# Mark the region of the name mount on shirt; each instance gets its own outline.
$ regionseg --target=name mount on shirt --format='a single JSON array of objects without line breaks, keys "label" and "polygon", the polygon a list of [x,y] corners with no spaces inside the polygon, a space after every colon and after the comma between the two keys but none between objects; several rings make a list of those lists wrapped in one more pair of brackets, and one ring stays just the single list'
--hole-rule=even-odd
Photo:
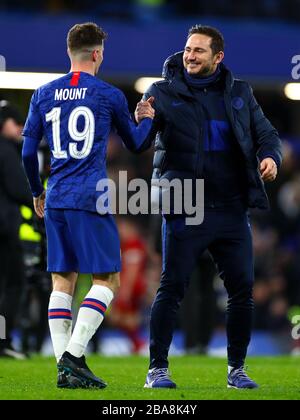
[{"label": "name mount on shirt", "polygon": [[67,88],[63,89],[55,89],[54,101],[55,100],[59,100],[57,101],[66,100],[72,100],[85,99],[87,88]]}]

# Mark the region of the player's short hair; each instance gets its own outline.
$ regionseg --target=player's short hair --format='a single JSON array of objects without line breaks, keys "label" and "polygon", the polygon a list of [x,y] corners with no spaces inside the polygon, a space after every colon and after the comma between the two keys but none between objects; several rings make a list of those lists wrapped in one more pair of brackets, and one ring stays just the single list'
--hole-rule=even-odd
[{"label": "player's short hair", "polygon": [[99,45],[103,46],[103,41],[107,38],[107,34],[103,30],[103,29],[94,23],[90,22],[86,22],[88,23],[78,24],[74,25],[69,31],[67,37],[67,45],[70,51],[73,53],[79,52],[85,49],[92,48]]},{"label": "player's short hair", "polygon": [[194,34],[202,34],[207,36],[211,38],[211,47],[213,54],[216,54],[221,51],[224,51],[224,38],[222,34],[219,30],[215,28],[210,26],[206,26],[197,24],[197,25],[192,26],[189,30],[187,39],[188,39]]}]

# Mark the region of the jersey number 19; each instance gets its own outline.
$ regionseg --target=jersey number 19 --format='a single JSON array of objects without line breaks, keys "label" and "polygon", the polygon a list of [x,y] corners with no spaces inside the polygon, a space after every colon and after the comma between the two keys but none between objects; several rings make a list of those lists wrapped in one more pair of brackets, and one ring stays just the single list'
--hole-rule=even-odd
[{"label": "jersey number 19", "polygon": [[[87,107],[81,106],[74,108],[68,119],[68,130],[70,137],[76,142],[69,142],[69,152],[70,156],[76,159],[82,159],[87,157],[92,149],[95,133],[95,119],[91,110]],[[61,150],[60,123],[61,107],[55,107],[50,111],[45,116],[47,122],[52,122],[52,129],[54,150],[52,150],[53,156],[58,159],[64,159],[68,158],[68,154],[66,150]],[[78,131],[77,127],[77,123],[80,116],[84,116],[84,127],[82,131]],[[77,142],[80,142],[84,141],[83,147],[79,151]]]}]

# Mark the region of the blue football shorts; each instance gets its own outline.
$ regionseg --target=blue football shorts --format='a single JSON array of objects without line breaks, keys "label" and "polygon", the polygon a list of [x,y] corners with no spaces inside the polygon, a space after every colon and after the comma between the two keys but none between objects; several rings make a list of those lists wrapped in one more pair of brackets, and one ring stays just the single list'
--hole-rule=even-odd
[{"label": "blue football shorts", "polygon": [[101,215],[100,214],[82,210],[60,209],[45,209],[45,222],[47,237],[47,270],[50,272],[68,272],[89,273],[93,274],[118,272],[121,270],[120,247],[120,241],[116,223],[112,215]]}]

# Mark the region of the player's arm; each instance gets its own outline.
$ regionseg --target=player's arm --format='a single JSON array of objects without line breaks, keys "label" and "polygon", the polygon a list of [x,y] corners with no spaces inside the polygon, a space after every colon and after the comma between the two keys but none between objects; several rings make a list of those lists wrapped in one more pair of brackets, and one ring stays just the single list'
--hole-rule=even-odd
[{"label": "player's arm", "polygon": [[43,128],[42,119],[36,103],[37,92],[35,92],[31,100],[29,112],[23,132],[24,140],[22,154],[23,164],[30,186],[33,197],[33,202],[36,213],[39,217],[43,217],[44,215],[45,192],[41,181],[39,173],[38,150],[39,145],[43,132]]},{"label": "player's arm", "polygon": [[113,104],[114,108],[113,122],[116,128],[118,133],[122,139],[126,147],[133,152],[139,152],[143,148],[144,144],[147,139],[151,129],[152,125],[152,121],[154,117],[154,111],[149,101],[149,109],[144,112],[144,116],[139,125],[137,127],[134,122],[133,122],[128,109],[128,104],[126,99],[124,95],[121,91],[118,91],[117,95],[113,98],[114,102]]},{"label": "player's arm", "polygon": [[135,119],[137,123],[140,123],[146,108],[147,109],[150,100],[151,106],[155,109],[155,114],[152,125],[151,129],[140,151],[144,151],[150,147],[156,136],[157,132],[161,131],[163,127],[163,121],[162,114],[159,108],[159,93],[157,89],[155,84],[152,84],[144,94],[140,102],[138,102],[135,112]]},{"label": "player's arm", "polygon": [[39,172],[38,151],[39,141],[33,138],[24,136],[24,141],[22,153],[23,164],[30,186],[33,197],[33,201],[34,207],[36,213],[40,218],[44,217],[45,192],[41,182]]},{"label": "player's arm", "polygon": [[249,85],[250,93],[250,108],[251,128],[251,132],[256,144],[257,150],[257,155],[260,160],[260,170],[263,181],[271,181],[275,179],[282,160],[281,143],[277,130],[276,130],[265,116],[261,108],[257,102],[253,94],[252,88]]}]

